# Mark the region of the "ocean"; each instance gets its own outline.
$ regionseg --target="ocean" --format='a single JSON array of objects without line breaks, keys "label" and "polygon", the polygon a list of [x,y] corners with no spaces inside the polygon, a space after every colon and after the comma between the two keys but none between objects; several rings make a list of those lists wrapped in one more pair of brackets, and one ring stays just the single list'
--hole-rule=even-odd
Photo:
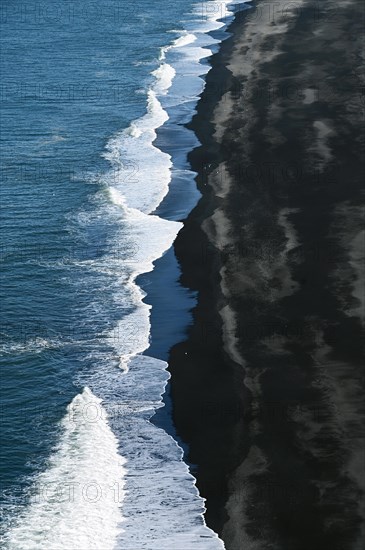
[{"label": "ocean", "polygon": [[[178,285],[179,268],[171,247],[184,219],[200,198],[186,154],[199,144],[195,136],[185,125],[191,120],[209,68],[208,59],[227,35],[224,31],[238,2],[228,2],[150,1],[89,0],[29,2],[4,0],[1,15],[2,44],[1,57],[1,236],[1,434],[2,544],[7,550],[66,549],[81,550],[223,549],[223,542],[204,524],[204,505],[169,417],[167,359],[169,347],[178,341],[189,322],[195,296]],[[157,410],[164,408],[161,424],[150,421]]]}]

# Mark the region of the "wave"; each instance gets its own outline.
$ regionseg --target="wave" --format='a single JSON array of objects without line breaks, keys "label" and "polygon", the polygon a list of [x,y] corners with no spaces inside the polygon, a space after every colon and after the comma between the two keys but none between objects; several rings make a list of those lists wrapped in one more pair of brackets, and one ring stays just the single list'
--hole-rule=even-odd
[{"label": "wave", "polygon": [[118,441],[108,425],[106,412],[99,399],[86,387],[83,392],[77,395],[67,408],[67,413],[61,423],[62,433],[59,444],[49,459],[49,467],[34,480],[29,504],[24,513],[19,516],[14,527],[7,534],[5,543],[8,550],[51,550],[71,549],[75,550],[94,549],[113,550],[122,522],[121,506],[124,496],[125,459],[118,454]]},{"label": "wave", "polygon": [[170,176],[171,163],[170,156],[153,146],[153,142],[156,138],[156,129],[169,119],[152,89],[148,94],[147,114],[135,122],[126,130],[109,141],[104,157],[111,162],[112,169],[105,177],[105,184],[118,188],[124,199],[127,206],[141,211],[148,214],[155,210],[167,193]]},{"label": "wave", "polygon": [[27,338],[25,336],[23,341],[12,341],[10,337],[7,342],[0,344],[0,356],[14,355],[33,354],[37,354],[41,353],[46,349],[55,349],[61,347],[62,343],[58,340],[53,340],[39,337],[31,338]]},{"label": "wave", "polygon": [[[173,43],[164,47],[161,48],[159,58],[161,60],[165,60],[166,58],[166,53],[170,50],[174,48],[180,48],[188,45],[192,43],[197,39],[196,35],[189,33],[186,31],[180,31],[181,35],[179,38],[175,39]],[[179,32],[179,31],[175,31],[175,32]]]}]

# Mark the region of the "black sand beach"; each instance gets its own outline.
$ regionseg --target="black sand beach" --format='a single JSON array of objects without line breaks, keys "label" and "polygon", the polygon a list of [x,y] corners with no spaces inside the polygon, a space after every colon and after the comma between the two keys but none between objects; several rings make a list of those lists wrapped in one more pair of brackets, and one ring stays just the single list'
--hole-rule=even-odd
[{"label": "black sand beach", "polygon": [[364,241],[363,216],[364,138],[364,75],[363,40],[364,4],[358,0],[297,0],[293,2],[257,0],[250,11],[238,12],[229,30],[233,34],[212,58],[212,67],[192,126],[202,145],[189,157],[203,197],[187,219],[175,243],[175,251],[182,270],[181,285],[198,292],[198,301],[187,340],[172,347],[169,358],[174,422],[181,438],[190,446],[188,460],[195,465],[198,489],[207,500],[206,523],[220,534],[228,550],[338,550],[361,549],[364,541],[365,442],[363,429],[365,413],[363,393],[365,379],[361,343],[364,314]]}]

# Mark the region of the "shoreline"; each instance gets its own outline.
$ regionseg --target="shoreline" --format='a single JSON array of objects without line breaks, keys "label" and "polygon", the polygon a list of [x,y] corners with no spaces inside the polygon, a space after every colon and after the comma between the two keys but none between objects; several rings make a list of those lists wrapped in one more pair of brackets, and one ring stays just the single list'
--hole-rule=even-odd
[{"label": "shoreline", "polygon": [[[362,9],[352,0],[336,9],[326,0],[314,18],[315,1],[301,0],[300,9],[275,14],[264,16],[258,0],[227,28],[231,35],[211,58],[212,69],[191,125],[202,145],[189,155],[202,197],[187,219],[173,246],[182,271],[181,285],[199,293],[187,340],[172,347],[169,360],[174,423],[180,436],[189,446],[188,461],[197,465],[197,487],[207,501],[206,523],[222,537],[228,550],[271,548],[291,550],[360,548],[363,525],[364,470],[361,465],[365,446],[360,427],[365,417],[360,395],[365,376],[361,365],[361,262],[361,174],[363,170],[361,116],[364,110],[359,91],[361,73],[360,40],[350,43],[350,35],[361,36]],[[356,76],[343,82],[345,88],[334,84],[347,74]]]},{"label": "shoreline", "polygon": [[[248,11],[247,7],[228,25],[227,32],[231,34],[209,60],[211,68],[206,77],[206,86],[197,105],[197,111],[188,127],[194,131],[201,144],[190,153],[188,158],[192,168],[197,174],[197,186],[202,195],[196,206],[184,221],[184,226],[174,243],[175,253],[181,269],[180,284],[184,287],[198,293],[197,305],[192,310],[193,321],[187,329],[188,339],[173,346],[170,351],[169,364],[173,418],[178,434],[188,444],[188,462],[195,467],[192,473],[196,476],[199,492],[207,501],[206,523],[220,535],[227,516],[224,510],[228,489],[226,481],[227,471],[232,468],[232,461],[237,462],[237,453],[226,453],[227,444],[232,452],[235,445],[234,436],[237,426],[232,427],[232,419],[237,420],[244,403],[243,395],[248,397],[246,390],[235,395],[232,373],[236,367],[224,353],[221,334],[222,320],[216,309],[219,293],[219,270],[220,260],[201,225],[212,214],[215,207],[215,194],[208,184],[209,175],[213,173],[218,151],[213,138],[213,113],[224,92],[230,88],[230,73],[225,66],[233,46],[235,29],[241,28]],[[198,386],[192,369],[199,362],[201,367]],[[205,388],[213,369],[216,379]],[[220,373],[220,364],[228,365]],[[216,415],[214,409],[218,402],[220,406]],[[192,427],[197,421],[199,425],[197,431]],[[199,467],[204,461],[204,468]],[[181,405],[181,413],[177,410]],[[185,404],[189,403],[187,411]],[[202,436],[202,441],[197,441]]]}]

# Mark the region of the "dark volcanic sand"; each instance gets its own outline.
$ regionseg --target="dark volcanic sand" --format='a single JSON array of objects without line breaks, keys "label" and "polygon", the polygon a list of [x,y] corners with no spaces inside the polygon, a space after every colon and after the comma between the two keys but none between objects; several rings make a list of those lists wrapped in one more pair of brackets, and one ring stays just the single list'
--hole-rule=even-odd
[{"label": "dark volcanic sand", "polygon": [[203,197],[186,221],[174,247],[182,269],[181,284],[198,291],[198,302],[188,340],[171,348],[170,361],[174,422],[181,437],[189,444],[189,461],[197,465],[197,486],[207,501],[206,523],[220,534],[229,550],[275,549],[282,550],[342,550],[362,548],[364,540],[364,408],[363,399],[364,375],[360,341],[364,311],[364,249],[362,181],[364,174],[364,68],[362,47],[364,11],[362,1],[299,0],[293,2],[258,0],[251,11],[239,14],[229,30],[234,34],[213,58],[207,84],[192,125],[202,145],[190,155]]}]

